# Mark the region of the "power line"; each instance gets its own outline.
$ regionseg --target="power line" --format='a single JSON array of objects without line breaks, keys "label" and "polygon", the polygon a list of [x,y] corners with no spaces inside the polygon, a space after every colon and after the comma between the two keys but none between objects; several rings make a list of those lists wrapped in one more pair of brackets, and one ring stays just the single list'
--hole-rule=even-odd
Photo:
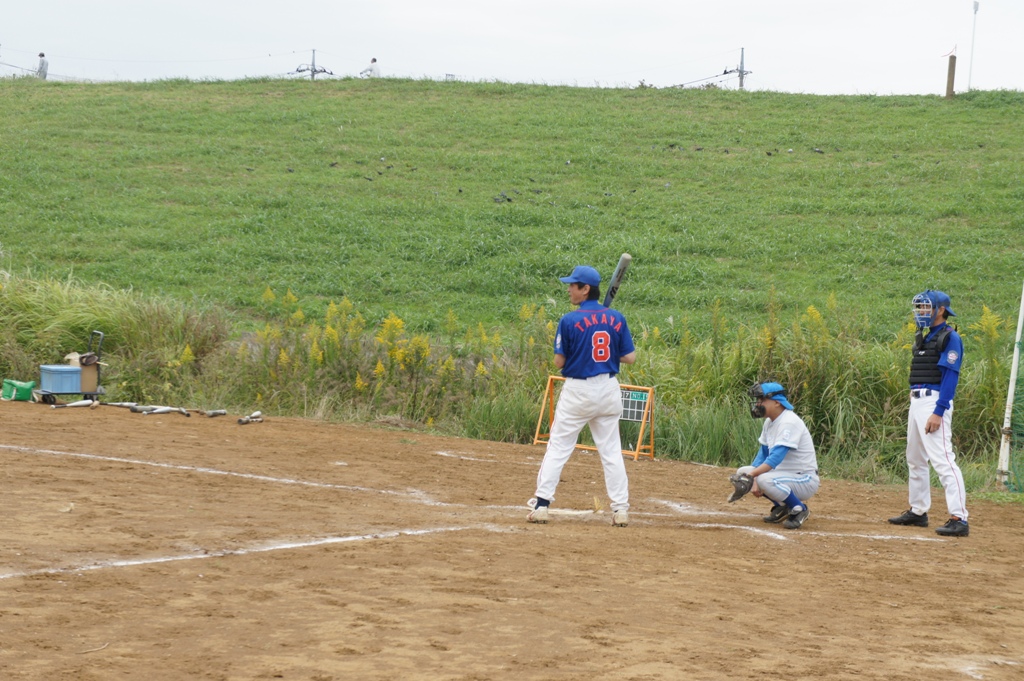
[{"label": "power line", "polygon": [[[306,50],[291,50],[293,51],[256,57],[241,57],[206,59],[178,59],[168,60],[144,59],[98,58],[69,56],[51,53],[50,57],[53,58],[74,61],[110,62],[131,64],[138,63],[172,64],[179,63],[207,63],[241,61],[250,61],[294,55]],[[32,54],[32,51],[4,47],[5,50],[26,54]]]}]

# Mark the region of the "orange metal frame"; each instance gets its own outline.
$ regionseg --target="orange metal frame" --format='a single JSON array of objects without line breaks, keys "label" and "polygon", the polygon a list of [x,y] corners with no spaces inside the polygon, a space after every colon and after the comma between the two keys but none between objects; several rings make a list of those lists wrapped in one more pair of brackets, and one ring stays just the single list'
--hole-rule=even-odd
[{"label": "orange metal frame", "polygon": [[[620,389],[635,391],[646,392],[648,396],[640,423],[636,450],[622,450],[623,456],[632,456],[634,461],[641,456],[647,456],[654,460],[654,388],[624,384],[620,384]],[[546,444],[550,437],[550,431],[545,433],[540,432],[544,422],[545,413],[548,417],[547,423],[549,428],[554,419],[555,409],[555,399],[554,390],[556,382],[564,382],[565,378],[561,376],[549,376],[546,388],[542,402],[533,444]],[[581,450],[596,451],[595,446],[577,444],[576,448]]]}]

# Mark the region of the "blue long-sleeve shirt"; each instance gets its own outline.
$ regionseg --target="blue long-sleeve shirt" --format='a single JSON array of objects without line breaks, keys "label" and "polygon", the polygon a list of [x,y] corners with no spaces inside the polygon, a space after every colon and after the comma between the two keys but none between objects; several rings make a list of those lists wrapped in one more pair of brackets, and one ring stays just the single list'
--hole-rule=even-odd
[{"label": "blue long-sleeve shirt", "polygon": [[755,468],[766,462],[773,470],[778,467],[790,450],[789,447],[778,445],[769,450],[768,445],[761,445],[757,454],[751,465]]}]

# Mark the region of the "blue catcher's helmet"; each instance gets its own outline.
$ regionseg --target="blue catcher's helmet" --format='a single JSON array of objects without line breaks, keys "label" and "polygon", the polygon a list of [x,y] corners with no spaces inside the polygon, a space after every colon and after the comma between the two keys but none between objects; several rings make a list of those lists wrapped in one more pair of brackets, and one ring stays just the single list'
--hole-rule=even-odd
[{"label": "blue catcher's helmet", "polygon": [[915,322],[918,328],[924,329],[932,326],[939,308],[944,306],[950,316],[957,316],[950,306],[951,302],[949,296],[941,291],[927,290],[914,297],[912,303]]}]

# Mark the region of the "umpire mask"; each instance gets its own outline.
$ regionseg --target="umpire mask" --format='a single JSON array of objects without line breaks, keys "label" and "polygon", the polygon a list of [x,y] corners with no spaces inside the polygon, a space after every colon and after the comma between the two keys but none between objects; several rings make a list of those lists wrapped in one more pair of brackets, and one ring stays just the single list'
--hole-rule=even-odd
[{"label": "umpire mask", "polygon": [[930,327],[934,319],[935,310],[930,293],[926,291],[914,297],[912,304],[914,317],[916,325],[919,329],[925,329]]}]

